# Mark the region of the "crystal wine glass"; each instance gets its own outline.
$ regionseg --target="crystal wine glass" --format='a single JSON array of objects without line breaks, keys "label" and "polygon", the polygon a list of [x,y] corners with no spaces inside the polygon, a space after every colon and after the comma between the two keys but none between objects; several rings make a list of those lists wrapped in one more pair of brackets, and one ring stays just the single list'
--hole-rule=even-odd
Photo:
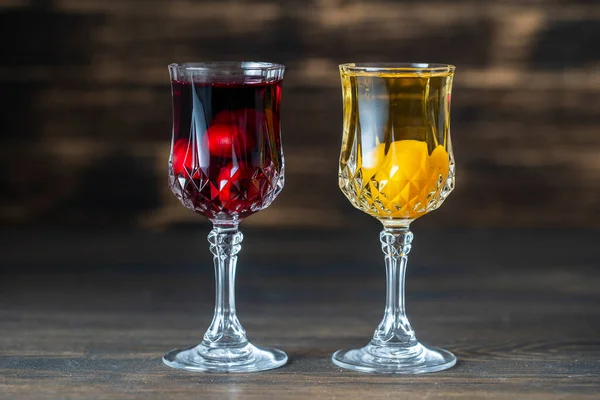
[{"label": "crystal wine glass", "polygon": [[404,284],[405,271],[413,237],[409,227],[412,221],[438,208],[454,188],[455,168],[450,136],[450,109],[451,89],[455,66],[440,64],[340,64],[343,98],[343,138],[339,168],[339,186],[345,195],[356,208],[378,219],[384,226],[379,238],[386,259],[387,291],[385,313],[369,344],[359,349],[339,350],[332,357],[334,364],[348,369],[366,372],[413,374],[438,371],[452,367],[456,362],[455,356],[447,350],[428,348],[419,343],[405,313]]},{"label": "crystal wine glass", "polygon": [[216,303],[213,320],[200,345],[183,350],[173,350],[163,357],[163,362],[171,367],[195,371],[224,372],[248,372],[274,369],[287,363],[287,355],[279,350],[258,348],[250,343],[236,314],[234,286],[237,257],[243,237],[237,226],[244,218],[269,206],[284,187],[284,160],[280,137],[280,105],[282,81],[285,67],[278,64],[258,62],[207,62],[169,65],[172,90],[173,112],[173,130],[169,169],[169,187],[185,207],[208,218],[214,224],[208,238],[214,261],[216,280]]}]

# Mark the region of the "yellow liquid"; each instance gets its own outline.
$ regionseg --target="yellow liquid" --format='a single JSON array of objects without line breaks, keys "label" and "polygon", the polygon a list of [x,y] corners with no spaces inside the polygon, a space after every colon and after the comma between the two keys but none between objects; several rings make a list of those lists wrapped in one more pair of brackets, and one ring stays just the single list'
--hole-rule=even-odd
[{"label": "yellow liquid", "polygon": [[449,125],[450,94],[452,81],[452,73],[402,73],[384,74],[372,72],[362,72],[350,74],[342,73],[342,83],[344,102],[344,135],[340,160],[339,183],[341,189],[355,207],[379,219],[396,221],[401,225],[439,207],[454,186],[454,164],[450,140]]}]

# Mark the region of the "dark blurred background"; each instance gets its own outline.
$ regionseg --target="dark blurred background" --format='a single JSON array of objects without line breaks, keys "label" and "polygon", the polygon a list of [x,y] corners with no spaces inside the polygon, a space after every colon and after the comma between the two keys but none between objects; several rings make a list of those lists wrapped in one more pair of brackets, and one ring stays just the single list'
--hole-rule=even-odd
[{"label": "dark blurred background", "polygon": [[341,134],[341,96],[337,65],[342,62],[377,61],[452,63],[457,66],[452,105],[452,133],[457,165],[456,189],[441,209],[415,222],[415,264],[460,263],[469,258],[477,266],[521,265],[532,260],[551,260],[558,256],[549,249],[578,243],[587,260],[596,260],[593,238],[600,223],[600,3],[590,0],[421,1],[314,0],[310,1],[74,0],[5,0],[0,3],[0,83],[2,96],[0,162],[0,209],[2,268],[8,272],[72,270],[147,270],[163,272],[195,269],[200,261],[210,263],[206,241],[208,222],[182,207],[167,187],[167,163],[171,130],[170,86],[166,65],[172,62],[215,60],[258,60],[286,63],[282,120],[287,177],[284,191],[271,207],[242,223],[246,238],[243,256],[247,263],[332,268],[380,262],[376,221],[353,209],[337,188],[337,165]]}]

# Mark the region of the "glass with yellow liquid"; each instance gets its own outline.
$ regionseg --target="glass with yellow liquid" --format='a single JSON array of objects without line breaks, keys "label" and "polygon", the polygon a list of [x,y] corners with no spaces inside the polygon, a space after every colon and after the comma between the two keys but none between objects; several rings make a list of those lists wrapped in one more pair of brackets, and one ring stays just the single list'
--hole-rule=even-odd
[{"label": "glass with yellow liquid", "polygon": [[438,371],[452,367],[456,362],[455,356],[447,350],[428,348],[419,343],[405,314],[404,297],[404,279],[407,260],[413,236],[409,229],[410,223],[415,219],[438,208],[454,188],[455,168],[450,135],[450,107],[452,83],[455,67],[443,64],[355,64],[340,64],[344,111],[342,148],[339,169],[339,186],[345,195],[356,208],[380,220],[384,226],[380,236],[387,271],[387,296],[385,314],[370,343],[363,348],[337,351],[332,358],[333,362],[341,367],[364,372],[397,373],[421,373]]}]

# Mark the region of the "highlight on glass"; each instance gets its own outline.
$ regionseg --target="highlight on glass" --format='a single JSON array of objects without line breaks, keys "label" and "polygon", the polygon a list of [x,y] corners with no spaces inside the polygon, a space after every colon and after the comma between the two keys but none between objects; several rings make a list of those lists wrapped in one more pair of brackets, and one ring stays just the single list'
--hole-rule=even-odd
[{"label": "highlight on glass", "polygon": [[340,65],[343,100],[343,136],[339,167],[339,186],[353,206],[379,220],[383,226],[380,239],[385,261],[387,279],[384,317],[367,345],[358,349],[340,350],[333,354],[332,361],[340,367],[365,372],[413,374],[438,371],[452,367],[456,362],[455,355],[445,350],[426,347],[419,343],[405,313],[404,281],[408,255],[413,237],[409,227],[412,221],[440,207],[455,186],[455,167],[450,134],[450,114],[451,92],[455,66],[442,64],[351,64]]},{"label": "highlight on glass", "polygon": [[196,371],[221,372],[248,372],[272,369],[285,365],[288,356],[280,350],[258,348],[250,343],[236,313],[234,289],[237,257],[243,237],[237,226],[243,219],[269,206],[281,191],[284,184],[284,161],[280,133],[280,106],[282,82],[285,66],[278,64],[259,62],[205,62],[206,63],[170,64],[169,69],[172,89],[173,125],[171,150],[169,162],[169,186],[183,206],[209,219],[214,226],[208,237],[213,256],[216,279],[216,302],[213,320],[201,343],[188,349],[171,351],[163,357],[164,363],[175,368]]}]

